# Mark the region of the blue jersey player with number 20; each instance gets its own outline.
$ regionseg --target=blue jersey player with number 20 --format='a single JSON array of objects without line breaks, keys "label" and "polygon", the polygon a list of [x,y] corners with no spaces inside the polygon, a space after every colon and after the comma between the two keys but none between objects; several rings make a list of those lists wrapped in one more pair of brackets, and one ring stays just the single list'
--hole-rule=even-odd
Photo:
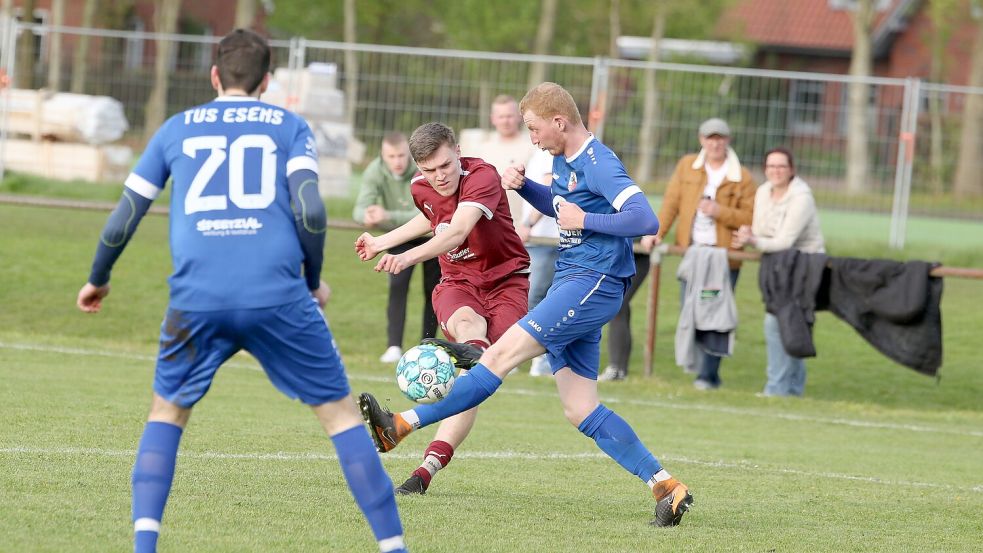
[{"label": "blue jersey player with number 20", "polygon": [[527,184],[523,167],[509,167],[502,176],[503,187],[516,190],[539,211],[556,218],[560,229],[560,253],[553,282],[542,302],[505,332],[503,336],[482,354],[468,350],[468,344],[440,343],[460,361],[468,358],[477,364],[457,380],[451,393],[441,402],[394,414],[381,407],[371,394],[362,394],[358,401],[380,451],[392,450],[410,432],[477,405],[496,391],[512,367],[547,352],[566,418],[617,463],[649,485],[656,501],[654,525],[676,526],[693,501],[687,487],[670,475],[640,440],[628,423],[598,400],[597,384],[601,327],[619,311],[634,268],[630,237],[656,233],[659,223],[641,190],[628,176],[616,155],[586,131],[572,96],[556,83],[542,83],[529,91],[519,105],[532,142],[554,156],[551,188]]},{"label": "blue jersey player with number 20", "polygon": [[162,327],[150,412],[139,446],[132,476],[132,512],[135,552],[155,552],[165,505],[170,491],[180,439],[193,407],[208,390],[219,366],[241,349],[257,357],[272,383],[286,395],[310,406],[334,444],[344,476],[383,553],[406,551],[393,488],[352,399],[344,367],[321,309],[331,292],[320,276],[327,216],[317,190],[317,152],[308,124],[295,114],[257,100],[269,82],[270,48],[263,37],[241,28],[222,38],[210,76],[218,98],[173,116],[157,131],[126,183],[121,200],[103,230],[89,279],[78,294],[77,305],[84,312],[97,313],[109,289],[110,270],[150,205],[171,177],[170,242],[174,271],[170,279],[170,300]]}]

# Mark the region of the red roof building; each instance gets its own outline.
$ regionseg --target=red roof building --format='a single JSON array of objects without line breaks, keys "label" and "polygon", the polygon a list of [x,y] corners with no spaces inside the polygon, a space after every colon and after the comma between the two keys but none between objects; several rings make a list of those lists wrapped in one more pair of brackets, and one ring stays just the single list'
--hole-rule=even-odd
[{"label": "red roof building", "polygon": [[[753,65],[764,68],[843,74],[848,73],[853,43],[853,29],[848,7],[855,3],[849,0],[737,0],[721,19],[717,27],[718,35],[732,40],[747,41],[757,46],[757,53]],[[930,38],[935,30],[926,10],[927,2],[923,0],[875,0],[877,8],[872,34],[873,72],[875,76],[929,78],[931,65]],[[962,18],[953,27],[946,45],[944,81],[948,84],[966,85],[968,79],[969,55],[975,32],[975,22],[968,18]]]}]

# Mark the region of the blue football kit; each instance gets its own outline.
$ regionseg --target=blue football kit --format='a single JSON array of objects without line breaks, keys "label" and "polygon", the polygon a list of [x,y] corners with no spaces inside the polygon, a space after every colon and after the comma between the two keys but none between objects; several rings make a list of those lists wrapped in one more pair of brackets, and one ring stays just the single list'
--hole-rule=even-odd
[{"label": "blue football kit", "polygon": [[[630,238],[592,229],[605,226],[585,224],[586,228],[578,230],[560,230],[559,257],[553,282],[546,296],[519,324],[547,350],[549,362],[554,371],[567,366],[580,376],[596,379],[600,360],[601,328],[620,310],[623,298],[635,270]],[[589,215],[585,223],[589,223],[592,215],[608,216],[616,214],[627,202],[645,198],[642,191],[627,174],[621,162],[611,150],[594,138],[589,138],[571,158],[554,156],[550,212],[555,214],[560,203],[573,202]]]},{"label": "blue football kit", "polygon": [[[177,114],[167,120],[150,141],[144,154],[125,182],[126,194],[139,201],[153,200],[171,179],[170,242],[174,271],[170,278],[170,301],[162,327],[154,390],[165,399],[188,409],[205,395],[220,364],[243,348],[257,357],[273,384],[286,395],[312,405],[337,400],[350,394],[343,364],[326,323],[310,291],[318,287],[325,221],[313,223],[321,227],[298,232],[311,225],[304,210],[323,209],[316,191],[318,165],[315,140],[306,122],[291,112],[249,97],[225,96]],[[316,237],[305,246],[304,233]],[[297,175],[306,175],[306,182],[297,182]]]}]

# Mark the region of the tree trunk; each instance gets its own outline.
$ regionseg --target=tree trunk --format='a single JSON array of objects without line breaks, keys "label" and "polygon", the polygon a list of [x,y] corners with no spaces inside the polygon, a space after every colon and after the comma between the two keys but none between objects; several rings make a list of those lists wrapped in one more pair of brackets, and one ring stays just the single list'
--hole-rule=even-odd
[{"label": "tree trunk", "polygon": [[[32,30],[22,30],[18,40],[16,54],[16,87],[24,89],[34,88],[33,80],[35,67],[35,36]],[[35,6],[35,0],[26,0],[22,3],[20,20],[24,23],[34,23],[33,13]]]},{"label": "tree trunk", "polygon": [[609,11],[609,50],[608,57],[615,59],[620,58],[617,44],[617,40],[621,33],[620,4],[620,0],[610,0]]},{"label": "tree trunk", "polygon": [[[544,55],[550,53],[554,29],[554,24],[556,16],[557,0],[542,0],[540,18],[535,39],[533,54],[540,55]],[[545,63],[540,61],[536,61],[531,64],[529,73],[528,88],[532,88],[541,83],[545,80],[546,70]]]},{"label": "tree trunk", "polygon": [[[50,34],[48,64],[47,88],[52,91],[58,91],[60,87],[62,36],[60,32],[54,32]],[[51,19],[52,25],[57,27],[63,25],[64,7],[64,0],[52,0],[51,7]]]},{"label": "tree trunk", "polygon": [[[966,98],[962,120],[963,124],[954,187],[955,196],[960,198],[983,195],[983,144],[983,94],[969,94]],[[977,29],[970,61],[971,65],[968,86],[973,87],[983,87],[983,16],[977,21]]]},{"label": "tree trunk", "polygon": [[256,16],[256,0],[237,0],[237,4],[235,18],[235,28],[239,28],[248,29],[252,27]]},{"label": "tree trunk", "polygon": [[[656,136],[655,129],[658,112],[658,94],[656,72],[655,68],[647,67],[644,71],[644,86],[643,111],[639,134],[639,145],[635,173],[635,180],[639,183],[647,183],[651,178],[652,161],[656,148]],[[658,55],[661,41],[663,37],[666,20],[666,10],[665,1],[657,0],[655,4],[655,9],[648,60],[653,63],[658,61]]]},{"label": "tree trunk", "polygon": [[[932,24],[932,31],[929,40],[931,56],[929,78],[932,83],[944,83],[946,70],[946,45],[951,35],[952,26],[960,7],[961,0],[934,0],[928,6],[928,14]],[[943,136],[944,132],[943,109],[941,93],[935,92],[928,97],[928,107],[930,119],[930,191],[936,195],[944,193],[945,185],[944,175],[945,171]]]},{"label": "tree trunk", "polygon": [[847,193],[857,194],[868,190],[868,135],[869,85],[863,79],[870,76],[872,63],[871,56],[871,30],[874,12],[873,0],[858,0],[856,10],[851,15],[853,26],[854,45],[850,67],[850,74],[853,79],[849,84],[848,91],[849,103],[848,107],[847,152]]},{"label": "tree trunk", "polygon": [[[358,85],[359,70],[358,66],[357,53],[352,50],[346,50],[344,54],[345,72],[345,101],[347,105],[347,122],[353,130],[356,120]],[[357,40],[357,13],[355,0],[344,0],[344,41],[348,44],[355,44]]]},{"label": "tree trunk", "polygon": [[[163,38],[156,40],[155,65],[155,74],[153,88],[146,104],[144,132],[148,140],[164,122],[166,114],[167,94],[167,88],[169,77],[170,63],[174,49],[174,44],[170,39]],[[181,0],[155,0],[154,32],[169,34],[175,32]]]},{"label": "tree trunk", "polygon": [[[74,53],[72,67],[72,76],[70,88],[71,92],[80,94],[85,93],[86,79],[88,72],[88,55],[90,44],[90,36],[86,35],[79,35],[77,47]],[[97,0],[85,0],[82,15],[81,26],[87,29],[92,27],[97,7]]]}]

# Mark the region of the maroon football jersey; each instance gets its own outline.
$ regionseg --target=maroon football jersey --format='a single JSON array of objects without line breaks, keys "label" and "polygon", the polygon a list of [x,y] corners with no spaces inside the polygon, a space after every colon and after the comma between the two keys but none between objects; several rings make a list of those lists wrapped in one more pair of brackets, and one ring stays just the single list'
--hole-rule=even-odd
[{"label": "maroon football jersey", "polygon": [[505,192],[501,185],[500,178],[494,167],[478,158],[461,157],[462,173],[456,194],[446,197],[438,194],[419,171],[412,180],[411,193],[417,208],[429,219],[432,231],[437,235],[448,226],[459,205],[475,206],[482,211],[483,215],[460,246],[438,257],[444,280],[466,280],[483,289],[493,288],[502,278],[517,272],[529,272],[529,256],[514,228]]}]

